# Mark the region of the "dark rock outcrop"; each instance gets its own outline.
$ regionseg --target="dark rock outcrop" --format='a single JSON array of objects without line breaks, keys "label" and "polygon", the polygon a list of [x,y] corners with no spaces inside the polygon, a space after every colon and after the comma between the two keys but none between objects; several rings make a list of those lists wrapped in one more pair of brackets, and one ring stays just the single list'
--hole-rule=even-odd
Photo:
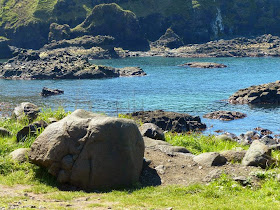
[{"label": "dark rock outcrop", "polygon": [[93,79],[108,78],[124,76],[143,76],[147,74],[140,68],[134,67],[117,69],[117,68],[102,66],[98,66],[90,63],[86,57],[72,54],[68,51],[62,50],[44,51],[43,52],[37,51],[25,51],[20,53],[15,57],[2,64],[0,67],[0,78],[11,79]]},{"label": "dark rock outcrop", "polygon": [[56,23],[52,23],[50,26],[50,30],[48,38],[49,42],[53,41],[57,41],[66,39],[70,39],[71,30],[70,26],[66,24],[62,25],[60,25]]},{"label": "dark rock outcrop", "polygon": [[58,89],[51,89],[44,87],[43,88],[40,94],[40,95],[45,97],[53,95],[57,95],[65,93],[63,92],[65,91]]},{"label": "dark rock outcrop", "polygon": [[184,44],[181,38],[170,28],[169,27],[166,31],[166,33],[160,37],[157,41],[151,43],[151,46],[154,47],[166,47],[171,49],[178,48],[184,45]]},{"label": "dark rock outcrop", "polygon": [[147,40],[143,38],[145,36],[141,30],[138,20],[136,16],[133,12],[127,10],[123,10],[120,6],[114,3],[109,4],[101,4],[94,7],[91,13],[85,20],[85,21],[73,29],[74,36],[80,36],[85,34],[94,36],[99,35],[106,35],[113,36],[122,48],[133,50],[145,50],[149,49],[149,45]]},{"label": "dark rock outcrop", "polygon": [[46,128],[48,125],[45,121],[41,120],[42,121],[35,122],[31,124],[24,127],[19,131],[18,132],[16,136],[17,138],[17,142],[24,142],[28,136],[35,136],[37,133],[38,132],[42,129]]},{"label": "dark rock outcrop", "polygon": [[243,113],[239,112],[231,111],[214,111],[216,112],[212,112],[207,114],[203,116],[204,118],[215,119],[221,120],[224,121],[229,121],[237,119],[242,119],[246,117],[247,115]]},{"label": "dark rock outcrop", "polygon": [[233,104],[279,104],[280,100],[280,81],[277,81],[273,83],[264,84],[256,86],[252,86],[248,88],[242,89],[233,94],[229,99],[229,102]]},{"label": "dark rock outcrop", "polygon": [[165,140],[165,136],[164,135],[163,130],[156,125],[152,123],[144,123],[139,129],[141,133],[142,136],[144,136],[157,140]]},{"label": "dark rock outcrop", "polygon": [[181,66],[187,66],[193,68],[226,68],[227,66],[223,64],[216,63],[206,62],[189,62],[191,63],[186,63]]},{"label": "dark rock outcrop", "polygon": [[10,48],[8,44],[9,44],[9,40],[2,38],[0,38],[0,59],[2,59],[11,58],[12,56],[12,50]]},{"label": "dark rock outcrop", "polygon": [[47,168],[49,173],[56,177],[59,182],[66,183],[88,190],[99,188],[111,188],[130,185],[138,181],[142,170],[144,151],[144,144],[143,139],[136,124],[132,120],[108,117],[81,110],[77,110],[60,121],[48,126],[32,145],[31,150],[29,154],[31,162]]},{"label": "dark rock outcrop", "polygon": [[199,116],[192,116],[187,114],[183,114],[174,112],[166,112],[161,110],[158,110],[154,111],[143,111],[135,112],[130,115],[136,120],[140,120],[144,123],[152,123],[156,125],[162,129],[166,131],[171,131],[180,133],[184,132],[193,131],[197,131],[206,129],[206,125],[202,123],[201,124],[201,120]]}]

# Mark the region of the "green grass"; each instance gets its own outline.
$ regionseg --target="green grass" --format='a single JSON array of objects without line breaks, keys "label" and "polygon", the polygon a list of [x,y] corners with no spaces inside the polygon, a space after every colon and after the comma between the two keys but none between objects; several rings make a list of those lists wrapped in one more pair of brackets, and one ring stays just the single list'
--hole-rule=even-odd
[{"label": "green grass", "polygon": [[198,154],[208,152],[216,152],[233,149],[237,147],[242,147],[243,149],[247,149],[250,147],[246,146],[243,146],[233,141],[227,141],[216,139],[215,135],[210,135],[206,136],[199,133],[183,134],[177,134],[169,132],[164,136],[166,137],[166,141],[173,145],[186,147],[188,150],[194,154]]},{"label": "green grass", "polygon": [[[174,185],[170,186],[142,187],[139,184],[127,189],[123,189],[97,193],[97,192],[88,193],[83,191],[62,191],[55,178],[48,174],[46,170],[39,167],[28,162],[22,164],[10,159],[9,153],[18,148],[30,146],[37,136],[28,138],[28,143],[16,143],[15,136],[18,130],[27,124],[27,120],[18,121],[11,119],[0,121],[0,127],[4,127],[10,130],[14,136],[10,137],[0,137],[0,185],[12,188],[18,193],[13,196],[1,196],[0,201],[0,207],[8,207],[15,202],[19,202],[30,205],[43,206],[49,209],[64,209],[61,203],[70,204],[74,206],[78,199],[85,200],[80,204],[79,208],[106,208],[111,207],[114,209],[164,209],[171,207],[174,209],[280,209],[280,183],[278,180],[278,175],[280,171],[278,167],[264,171],[258,171],[251,175],[259,179],[259,185],[249,185],[245,187],[234,181],[229,177],[224,175],[219,179],[213,181],[207,185],[201,184],[195,184],[188,186],[182,186]],[[178,134],[167,132],[166,137],[167,141],[174,145],[184,146],[196,155],[204,152],[219,151],[231,149],[238,147],[249,148],[240,145],[235,142],[218,140],[213,136],[205,136],[197,133],[189,134]],[[61,119],[69,114],[61,108],[54,110],[44,108],[36,120],[43,120],[48,121],[50,117]],[[29,197],[21,196],[25,193],[33,193],[41,198],[38,200],[33,200]],[[274,151],[273,156],[278,159],[280,154],[279,151]],[[24,186],[24,189],[17,189],[18,185]],[[120,115],[120,117],[130,118],[131,117]],[[46,203],[41,201],[46,199]],[[48,202],[54,200],[58,202]]]}]

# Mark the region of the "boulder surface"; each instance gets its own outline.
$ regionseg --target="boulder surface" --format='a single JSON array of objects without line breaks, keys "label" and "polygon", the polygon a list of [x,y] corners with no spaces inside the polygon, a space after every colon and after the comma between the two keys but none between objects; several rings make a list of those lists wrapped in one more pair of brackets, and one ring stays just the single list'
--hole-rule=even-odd
[{"label": "boulder surface", "polygon": [[115,118],[105,116],[81,110],[76,111],[59,121],[48,126],[40,136],[35,141],[31,146],[30,157],[31,162],[47,168],[49,173],[55,176],[60,183],[67,183],[84,189],[111,188],[128,185],[138,181],[142,168],[144,152],[144,142],[137,126],[132,120]]}]

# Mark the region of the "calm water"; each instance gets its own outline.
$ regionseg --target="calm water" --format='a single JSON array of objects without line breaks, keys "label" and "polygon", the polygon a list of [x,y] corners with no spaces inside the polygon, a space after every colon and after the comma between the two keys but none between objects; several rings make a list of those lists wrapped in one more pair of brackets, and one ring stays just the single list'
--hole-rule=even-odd
[{"label": "calm water", "polygon": [[[0,80],[0,109],[2,105],[2,114],[4,114],[9,107],[24,101],[28,101],[43,106],[54,108],[62,106],[71,111],[77,108],[81,108],[97,112],[104,112],[110,115],[117,115],[117,113],[123,113],[141,110],[149,110],[162,109],[168,111],[173,111],[192,114],[201,116],[211,111],[222,110],[240,111],[245,113],[249,116],[245,119],[228,122],[222,122],[215,120],[202,119],[209,127],[214,126],[206,132],[213,132],[218,129],[224,130],[238,134],[259,126],[270,129],[277,133],[280,133],[280,107],[251,107],[247,105],[234,105],[228,104],[225,100],[232,94],[241,88],[280,80],[280,58],[207,58],[201,59],[179,58],[167,58],[153,57],[151,58],[133,58],[113,60],[94,60],[93,63],[107,65],[115,67],[134,66],[140,66],[149,75],[144,77],[139,77],[119,78],[99,80],[54,80],[32,81],[22,81]],[[220,69],[196,69],[180,67],[178,65],[191,61],[204,61],[219,62],[228,65],[228,68]],[[64,89],[65,94],[46,98],[40,97],[39,92],[44,87]]]}]

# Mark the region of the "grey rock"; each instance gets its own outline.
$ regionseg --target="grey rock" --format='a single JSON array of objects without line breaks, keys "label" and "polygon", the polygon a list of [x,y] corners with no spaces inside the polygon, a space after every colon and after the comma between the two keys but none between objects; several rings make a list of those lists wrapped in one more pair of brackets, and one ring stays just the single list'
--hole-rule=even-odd
[{"label": "grey rock", "polygon": [[238,151],[236,150],[229,150],[225,151],[222,151],[221,154],[223,156],[227,159],[228,162],[241,162],[245,155],[247,151],[245,150]]},{"label": "grey rock", "polygon": [[130,185],[138,181],[142,169],[144,153],[144,144],[143,139],[136,124],[132,120],[108,117],[103,115],[96,114],[82,110],[77,110],[58,122],[50,124],[31,146],[30,157],[31,162],[41,166],[47,168],[49,173],[56,177],[59,182],[68,183],[74,186],[84,189],[111,188],[123,185]]},{"label": "grey rock", "polygon": [[220,166],[226,164],[227,160],[226,158],[218,153],[214,152],[210,152],[206,153],[203,153],[194,157],[193,160],[197,163],[201,165],[209,167],[214,166]]},{"label": "grey rock", "polygon": [[271,149],[266,145],[257,140],[255,140],[247,151],[242,161],[242,165],[247,166],[259,166],[263,168],[265,168],[269,166],[274,162],[271,156]]},{"label": "grey rock", "polygon": [[259,141],[266,145],[275,145],[279,143],[274,139],[272,139],[274,138],[268,135],[264,136],[259,140]]},{"label": "grey rock", "polygon": [[12,117],[16,118],[16,119],[20,120],[26,116],[30,121],[32,121],[37,118],[38,114],[40,111],[38,107],[36,105],[29,102],[22,102],[21,104],[16,107],[15,108],[13,112]]},{"label": "grey rock", "polygon": [[43,88],[40,94],[40,95],[45,97],[53,95],[57,95],[65,93],[63,92],[65,91],[58,89],[52,89],[44,87]]},{"label": "grey rock", "polygon": [[164,134],[162,129],[160,128],[156,125],[152,123],[144,123],[139,129],[143,137],[144,136],[154,139],[159,140],[165,140]]},{"label": "grey rock", "polygon": [[231,111],[214,111],[216,112],[212,112],[207,114],[203,116],[204,118],[215,119],[221,120],[224,121],[230,121],[238,119],[242,119],[246,117],[247,115],[243,113],[239,112]]},{"label": "grey rock", "polygon": [[166,167],[163,165],[158,165],[160,166],[155,167],[155,169],[158,173],[163,174],[165,173]]},{"label": "grey rock", "polygon": [[146,149],[147,148],[156,148],[156,146],[160,145],[173,146],[167,142],[160,140],[155,140],[147,137],[143,137]]},{"label": "grey rock", "polygon": [[223,64],[216,63],[206,62],[188,62],[190,63],[186,63],[181,66],[187,66],[193,68],[226,68],[227,66]]},{"label": "grey rock", "polygon": [[48,125],[45,121],[41,120],[42,121],[35,122],[27,126],[26,126],[19,131],[18,130],[17,136],[16,134],[17,140],[18,142],[23,141],[25,141],[28,136],[35,136],[37,132],[41,129],[43,129],[47,127]]},{"label": "grey rock", "polygon": [[21,149],[14,150],[14,151],[10,153],[10,155],[12,159],[17,161],[20,162],[24,162],[28,160],[28,154],[30,150],[29,148],[19,148]]}]

